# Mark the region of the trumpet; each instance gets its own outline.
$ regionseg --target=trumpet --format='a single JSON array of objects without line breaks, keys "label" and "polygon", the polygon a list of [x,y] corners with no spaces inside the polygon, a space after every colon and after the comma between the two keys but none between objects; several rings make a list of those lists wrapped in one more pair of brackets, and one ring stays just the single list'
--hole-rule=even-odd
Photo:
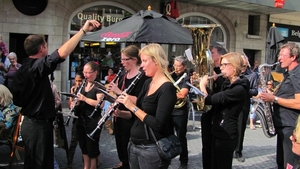
[{"label": "trumpet", "polygon": [[[92,119],[94,114],[98,109],[100,107],[104,100],[107,100],[111,102],[111,103],[115,101],[115,98],[108,93],[106,92],[106,88],[102,86],[102,85],[97,82],[93,82],[95,85],[96,83],[96,86],[100,86],[100,88],[98,87],[96,88],[99,90],[106,95],[102,98],[100,100],[95,107],[93,111],[88,117]],[[123,68],[121,66],[116,76],[112,81],[114,83],[118,80],[122,72]]]},{"label": "trumpet", "polygon": [[[118,107],[120,103],[119,103],[115,101],[112,106],[111,109],[108,110],[98,122],[98,124],[94,130],[89,134],[86,135],[90,138],[90,139],[94,141],[94,138],[93,138],[95,134],[98,130],[101,130],[103,126],[106,121],[111,115]],[[141,72],[138,73],[138,74],[128,87],[124,91],[127,93],[129,93],[133,88],[141,77],[142,77],[143,73]]]},{"label": "trumpet", "polygon": [[[70,119],[71,117],[78,118],[78,117],[73,115],[74,113],[75,108],[78,101],[77,97],[74,98],[74,103],[70,110],[68,114],[68,118],[67,119],[64,123],[65,126],[68,126],[69,124]],[[84,80],[77,92],[76,95],[79,94],[85,85],[86,83],[86,79],[84,79]]]}]

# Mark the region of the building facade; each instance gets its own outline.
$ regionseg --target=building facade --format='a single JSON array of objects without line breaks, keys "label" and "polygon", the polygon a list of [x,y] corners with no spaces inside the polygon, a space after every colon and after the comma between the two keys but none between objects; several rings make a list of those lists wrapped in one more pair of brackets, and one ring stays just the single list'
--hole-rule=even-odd
[{"label": "building facade", "polygon": [[[147,8],[151,6],[152,10],[158,12],[165,11],[165,2],[161,2],[154,0],[146,0],[142,1],[136,0],[112,0],[108,1],[98,0],[65,0],[61,1],[55,0],[40,0],[35,1],[38,5],[32,4],[28,2],[20,0],[2,0],[0,3],[0,33],[10,52],[16,52],[20,63],[23,57],[27,57],[24,51],[23,46],[24,39],[30,34],[42,34],[46,35],[49,51],[50,52],[54,51],[79,30],[83,22],[87,19],[96,19],[105,27],[121,20],[122,18]],[[211,37],[212,41],[224,46],[229,51],[234,51],[246,54],[249,58],[251,65],[256,59],[260,63],[264,63],[265,45],[270,16],[264,12],[260,13],[243,10],[239,10],[215,6],[207,5],[203,6],[178,1],[178,7],[179,13],[178,22],[184,24],[218,24]],[[73,76],[74,68],[78,59],[82,59],[83,52],[88,52],[90,56],[95,56],[115,50],[114,44],[103,44],[88,42],[80,42],[78,47],[66,61],[59,66],[55,73],[55,82],[62,91],[69,91],[70,81]],[[187,46],[174,48],[166,45],[165,49],[169,57],[176,55],[182,55]],[[38,8],[34,14],[23,8],[29,7],[34,6]],[[21,3],[21,8],[17,6],[16,2]],[[39,7],[40,2],[45,2],[46,6],[42,3]],[[94,44],[95,48],[92,48]]]}]

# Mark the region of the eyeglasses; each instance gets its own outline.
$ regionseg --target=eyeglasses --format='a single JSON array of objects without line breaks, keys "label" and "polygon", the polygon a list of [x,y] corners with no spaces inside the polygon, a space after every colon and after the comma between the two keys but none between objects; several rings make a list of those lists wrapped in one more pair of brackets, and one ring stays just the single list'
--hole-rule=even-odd
[{"label": "eyeglasses", "polygon": [[296,138],[295,135],[295,130],[294,130],[292,135],[291,136],[291,141],[296,143],[299,144],[300,144],[300,143],[298,143]]},{"label": "eyeglasses", "polygon": [[246,68],[247,66],[248,65],[243,65],[243,68]]},{"label": "eyeglasses", "polygon": [[132,58],[122,58],[119,60],[123,61],[127,61],[131,59]]},{"label": "eyeglasses", "polygon": [[273,85],[271,84],[266,84],[269,85]]},{"label": "eyeglasses", "polygon": [[224,68],[228,66],[229,65],[233,65],[230,63],[222,63],[221,62],[220,67],[224,67]]},{"label": "eyeglasses", "polygon": [[95,72],[96,71],[91,71],[93,72],[81,72],[84,74],[89,74],[89,75]]}]

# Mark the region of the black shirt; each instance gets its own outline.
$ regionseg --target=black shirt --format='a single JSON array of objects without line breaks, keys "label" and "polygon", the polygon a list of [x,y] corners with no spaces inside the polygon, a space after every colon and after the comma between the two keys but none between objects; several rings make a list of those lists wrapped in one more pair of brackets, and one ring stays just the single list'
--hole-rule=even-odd
[{"label": "black shirt", "polygon": [[29,58],[23,59],[22,67],[17,71],[16,75],[13,80],[12,87],[13,100],[16,106],[22,107],[21,113],[25,116],[28,116],[29,118],[44,119],[54,119],[55,115],[55,108],[54,97],[52,92],[51,85],[48,75],[50,75],[56,68],[58,64],[65,60],[60,58],[57,50],[50,55],[37,59]]},{"label": "black shirt", "polygon": [[[295,98],[295,94],[299,94],[300,92],[300,65],[299,65],[290,71],[285,73],[285,77],[283,81],[275,95],[280,98],[293,99]],[[273,105],[274,111],[274,123],[275,127],[293,126],[293,128],[296,124],[296,121],[299,114],[300,114],[300,110],[293,109],[278,105],[279,104],[274,103]]]}]

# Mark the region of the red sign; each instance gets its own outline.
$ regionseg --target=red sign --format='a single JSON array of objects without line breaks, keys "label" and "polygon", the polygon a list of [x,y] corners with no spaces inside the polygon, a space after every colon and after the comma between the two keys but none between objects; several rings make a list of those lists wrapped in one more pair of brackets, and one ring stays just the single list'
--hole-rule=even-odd
[{"label": "red sign", "polygon": [[166,6],[166,16],[168,16],[175,19],[179,17],[179,12],[178,8],[177,1],[173,0],[169,2],[168,2]]},{"label": "red sign", "polygon": [[283,8],[285,1],[286,0],[274,0],[275,2],[275,7],[278,8]]}]

